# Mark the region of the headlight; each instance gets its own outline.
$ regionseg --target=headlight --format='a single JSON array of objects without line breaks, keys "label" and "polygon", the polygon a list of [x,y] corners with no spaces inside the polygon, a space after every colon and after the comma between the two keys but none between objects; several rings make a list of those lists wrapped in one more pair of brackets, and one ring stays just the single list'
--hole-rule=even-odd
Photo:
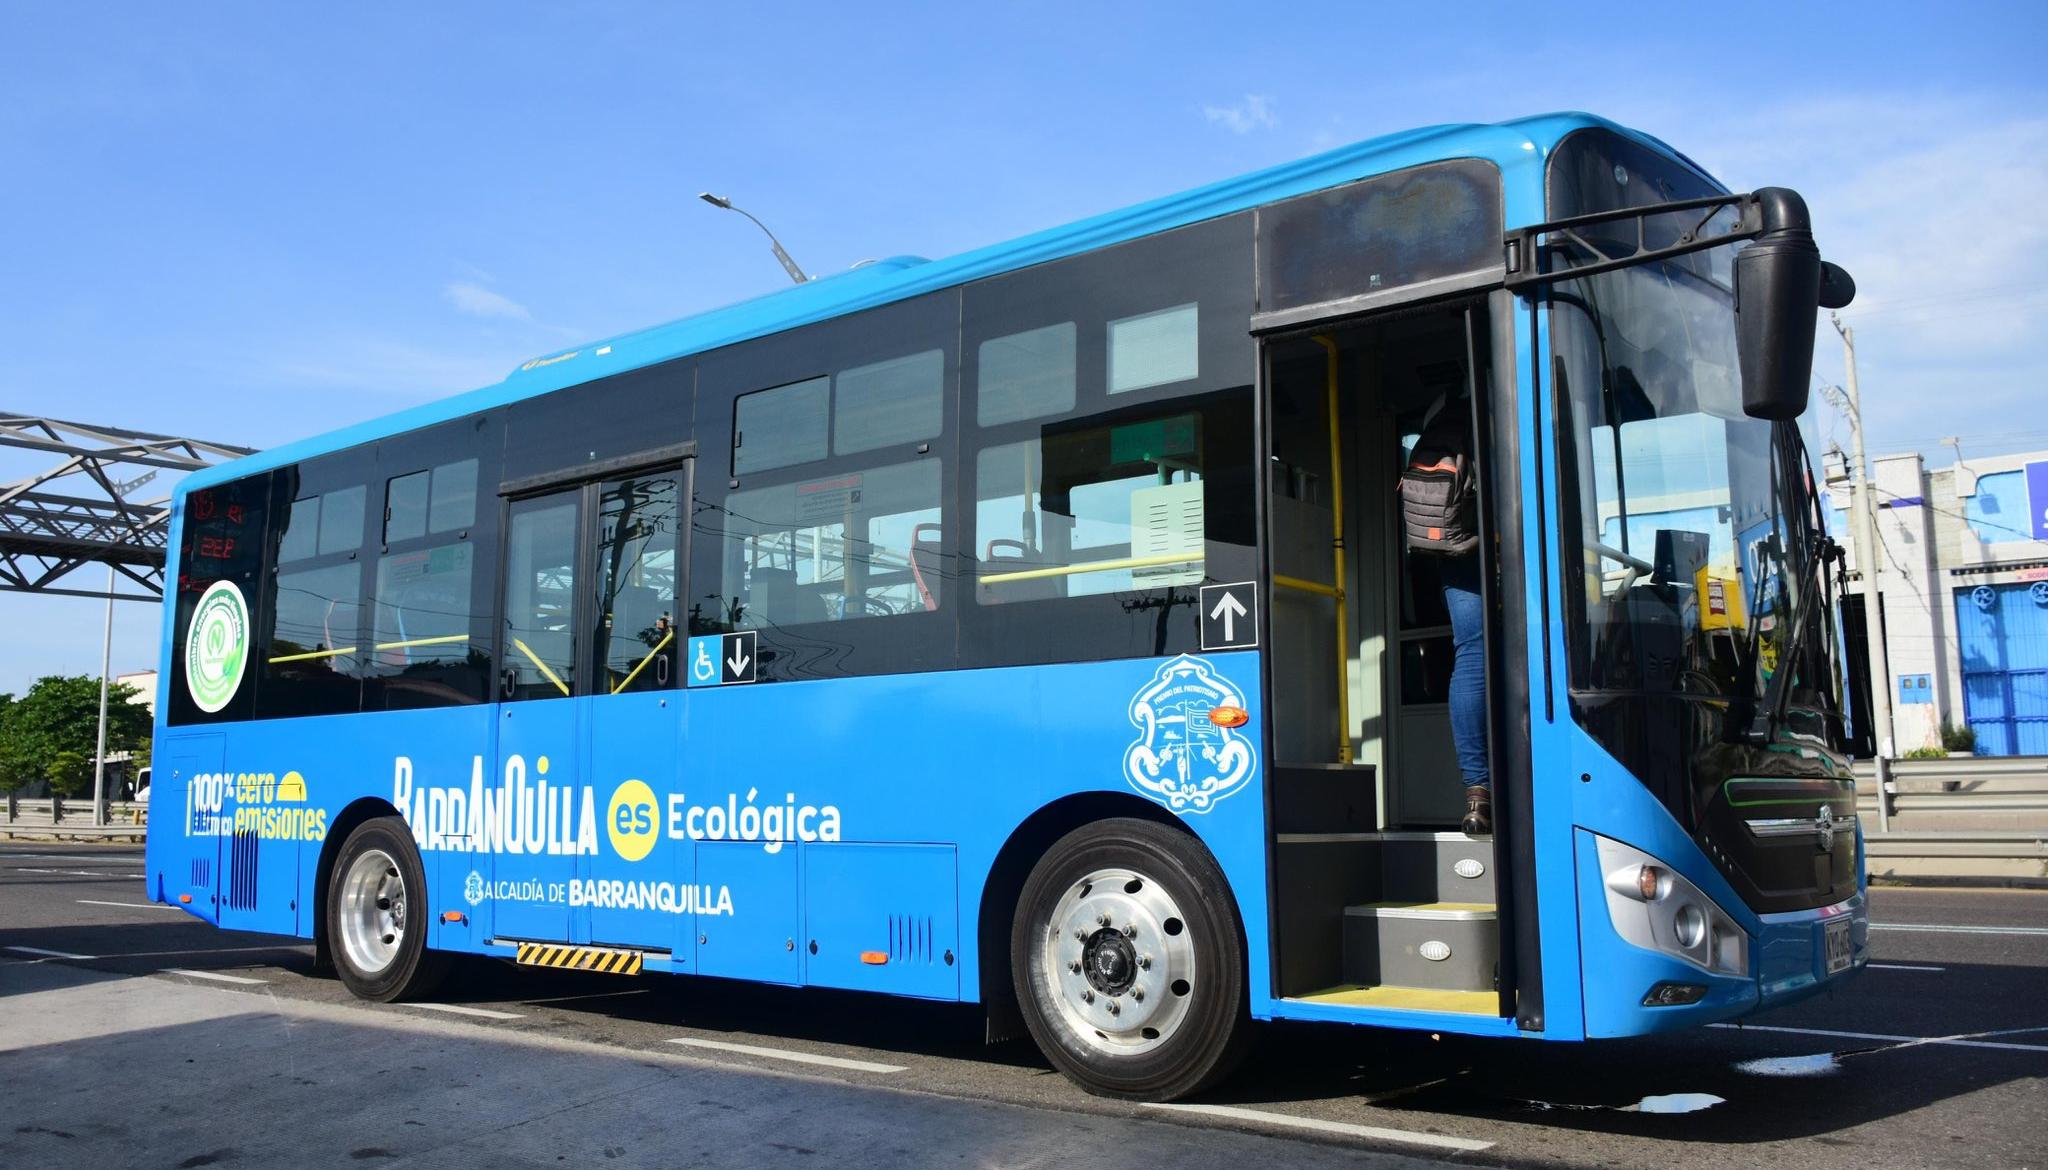
[{"label": "headlight", "polygon": [[1628,943],[1678,958],[1715,974],[1742,976],[1748,974],[1748,933],[1696,886],[1657,859],[1633,847],[1596,835],[1598,861],[1604,880],[1606,906],[1616,932]]}]

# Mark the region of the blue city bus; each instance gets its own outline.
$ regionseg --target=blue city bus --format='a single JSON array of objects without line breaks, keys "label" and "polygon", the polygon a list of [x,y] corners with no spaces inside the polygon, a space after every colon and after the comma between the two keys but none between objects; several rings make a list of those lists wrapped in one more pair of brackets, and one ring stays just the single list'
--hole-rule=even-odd
[{"label": "blue city bus", "polygon": [[[374,1001],[426,996],[460,955],[622,974],[664,972],[982,1004],[994,1039],[1030,1034],[1054,1065],[1092,1092],[1148,1100],[1190,1095],[1227,1074],[1256,1021],[1287,1019],[1567,1042],[1692,1027],[1784,1004],[1840,980],[1865,962],[1864,870],[1828,615],[1838,574],[1800,435],[1817,307],[1846,304],[1854,286],[1813,244],[1804,203],[1783,188],[1733,194],[1660,140],[1571,113],[1396,134],[940,261],[896,257],[670,324],[534,358],[493,386],[190,475],[174,498],[147,882],[151,897],[226,928],[308,937],[352,993]],[[1396,483],[1427,419],[1464,403],[1484,614],[1482,712],[1494,831],[1469,834],[1450,717],[1446,558],[1405,550]]]}]

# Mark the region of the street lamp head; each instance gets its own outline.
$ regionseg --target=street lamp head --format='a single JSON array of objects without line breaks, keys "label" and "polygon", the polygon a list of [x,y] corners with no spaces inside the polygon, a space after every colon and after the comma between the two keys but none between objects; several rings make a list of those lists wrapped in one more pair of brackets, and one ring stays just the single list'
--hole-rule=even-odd
[{"label": "street lamp head", "polygon": [[703,192],[698,196],[701,200],[718,208],[732,210],[732,203],[727,199],[708,192]]}]

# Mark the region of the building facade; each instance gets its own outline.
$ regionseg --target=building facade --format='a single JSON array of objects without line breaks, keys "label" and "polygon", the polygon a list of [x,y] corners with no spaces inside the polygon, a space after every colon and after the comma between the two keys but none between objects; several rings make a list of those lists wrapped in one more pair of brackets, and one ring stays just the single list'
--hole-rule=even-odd
[{"label": "building facade", "polygon": [[[1881,457],[1872,461],[1882,557],[1876,571],[1889,669],[1894,755],[1941,745],[1943,725],[1973,731],[1978,755],[2048,755],[2048,451],[2029,454],[1963,458],[1948,468],[1929,469],[1918,453]],[[1849,595],[1860,601],[1868,578],[1851,547]],[[1836,533],[1849,533],[1849,515],[1837,513]],[[1836,483],[1834,500],[1847,504],[1847,484]]]}]

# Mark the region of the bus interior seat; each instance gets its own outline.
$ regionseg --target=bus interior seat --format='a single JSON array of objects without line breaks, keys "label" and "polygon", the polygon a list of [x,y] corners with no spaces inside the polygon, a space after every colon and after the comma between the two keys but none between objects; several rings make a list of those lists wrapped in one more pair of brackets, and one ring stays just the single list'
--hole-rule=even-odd
[{"label": "bus interior seat", "polygon": [[831,617],[824,599],[814,588],[799,583],[795,569],[756,566],[751,572],[750,590],[751,610],[755,626],[798,625],[830,621]]},{"label": "bus interior seat", "polygon": [[[985,550],[984,568],[989,572],[1000,573],[1024,571],[1034,568],[1048,567],[1024,541],[996,537],[988,541]],[[1004,582],[995,586],[983,586],[1005,602],[1040,600],[1064,596],[1063,578],[1052,576]]]},{"label": "bus interior seat", "polygon": [[934,586],[940,579],[943,562],[943,526],[936,523],[920,523],[914,528],[910,552],[910,564],[914,582],[923,609],[927,612],[937,610],[939,603]]}]

